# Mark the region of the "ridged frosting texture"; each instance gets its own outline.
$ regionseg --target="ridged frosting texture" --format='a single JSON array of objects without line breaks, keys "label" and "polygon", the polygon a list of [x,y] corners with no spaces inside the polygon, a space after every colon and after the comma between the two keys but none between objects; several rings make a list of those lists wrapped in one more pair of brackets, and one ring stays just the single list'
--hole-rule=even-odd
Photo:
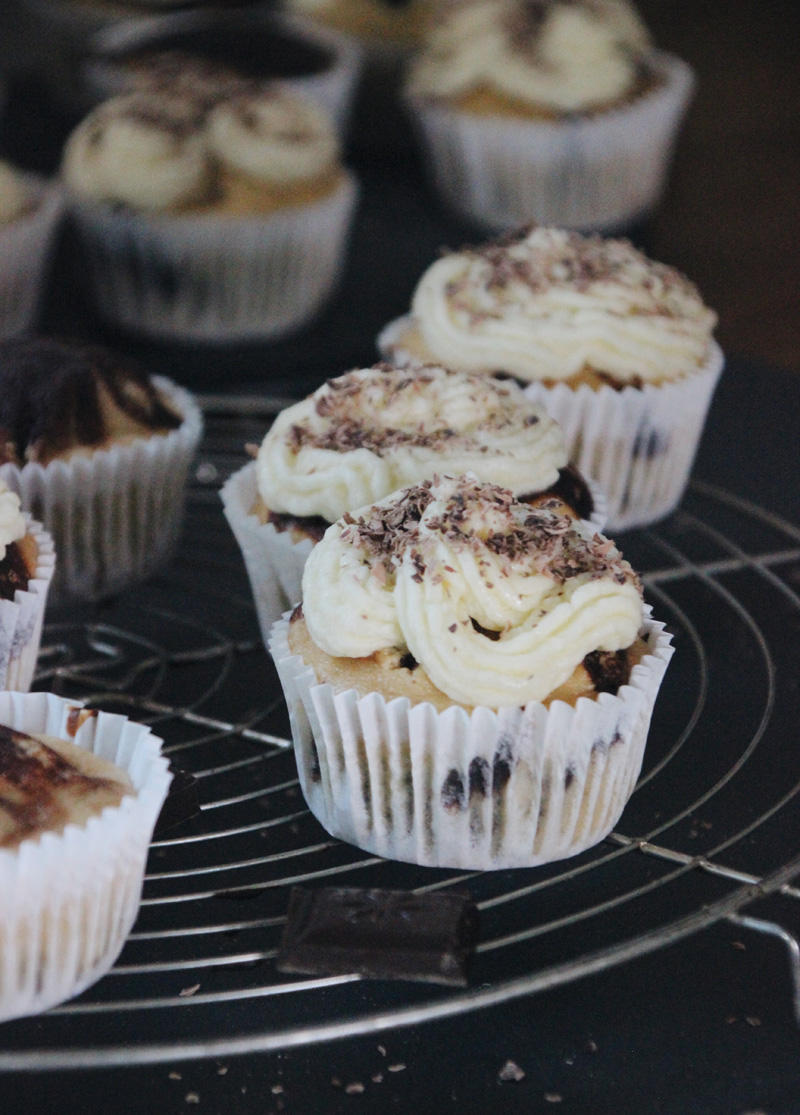
[{"label": "ridged frosting texture", "polygon": [[424,49],[411,68],[410,87],[412,93],[428,97],[447,98],[485,87],[532,106],[563,113],[587,110],[619,100],[636,85],[640,64],[650,48],[648,33],[628,0],[462,0],[443,7]]},{"label": "ridged frosting texture", "polygon": [[311,637],[324,652],[337,657],[365,657],[388,647],[405,647],[424,668],[435,685],[455,702],[501,708],[543,699],[566,680],[589,652],[621,650],[634,642],[642,621],[641,587],[638,579],[611,542],[547,508],[535,509],[514,500],[510,492],[469,477],[444,476],[404,490],[331,526],[309,557],[303,577],[303,610]]},{"label": "ridged frosting texture", "polygon": [[0,160],[0,225],[13,221],[25,211],[29,203],[29,193],[22,176],[14,167],[4,161]]},{"label": "ridged frosting texture", "polygon": [[181,97],[165,92],[139,92],[112,98],[94,109],[71,134],[64,150],[63,173],[69,188],[80,197],[98,201],[123,203],[142,212],[170,212],[195,204],[213,203],[219,190],[217,182],[219,168],[227,168],[266,183],[281,186],[313,178],[337,166],[339,148],[332,122],[319,108],[276,84],[260,83],[247,89],[233,88],[213,106],[207,96]]},{"label": "ridged frosting texture", "polygon": [[210,113],[207,126],[210,149],[221,162],[255,178],[281,185],[314,178],[323,174],[336,164],[339,153],[338,141],[326,115],[311,102],[302,100],[275,87],[257,96],[243,94],[219,105]]},{"label": "ridged frosting texture", "polygon": [[5,558],[7,547],[24,536],[26,532],[26,524],[21,509],[20,499],[18,495],[10,490],[2,479],[0,480],[0,561]]},{"label": "ridged frosting texture", "polygon": [[674,268],[652,261],[625,240],[608,239],[548,228],[534,228],[514,238],[443,256],[424,273],[413,295],[412,314],[430,358],[464,371],[502,370],[525,380],[565,381],[587,367],[625,382],[646,383],[678,378],[697,370],[708,356],[716,314],[705,306],[695,286]]},{"label": "ridged frosting texture", "polygon": [[477,374],[456,373],[434,365],[408,371],[381,365],[353,371],[327,382],[310,397],[280,413],[260,448],[257,461],[257,482],[260,495],[270,510],[301,516],[321,516],[332,523],[346,512],[381,499],[399,488],[418,483],[437,471],[460,472],[474,470],[482,479],[509,488],[516,494],[542,491],[554,484],[568,459],[561,430],[539,406],[528,400],[517,384]]}]

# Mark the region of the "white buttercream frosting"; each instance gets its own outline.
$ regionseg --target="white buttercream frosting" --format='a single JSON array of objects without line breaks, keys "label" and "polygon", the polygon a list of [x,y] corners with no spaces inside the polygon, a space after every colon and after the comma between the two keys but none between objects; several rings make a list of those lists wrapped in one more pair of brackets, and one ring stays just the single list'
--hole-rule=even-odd
[{"label": "white buttercream frosting", "polygon": [[0,561],[5,557],[7,547],[12,543],[22,538],[26,533],[26,524],[21,510],[20,497],[8,488],[4,481],[0,480]]},{"label": "white buttercream frosting", "polygon": [[25,212],[30,202],[30,191],[26,185],[22,175],[12,166],[6,162],[0,160],[0,225],[11,222]]},{"label": "white buttercream frosting", "polygon": [[634,87],[650,47],[648,32],[627,0],[460,0],[443,6],[425,48],[412,65],[409,87],[414,94],[448,99],[478,88],[488,88],[525,104],[563,113],[587,110],[616,101]]},{"label": "white buttercream frosting", "polygon": [[201,197],[206,191],[209,171],[206,147],[201,133],[197,107],[189,101],[179,101],[152,94],[136,93],[110,99],[93,110],[71,134],[64,151],[63,170],[68,185],[77,195],[94,200],[125,203],[136,209],[153,212],[172,209]]},{"label": "white buttercream frosting", "polygon": [[325,384],[310,397],[281,412],[258,450],[257,481],[260,495],[270,510],[300,516],[320,516],[332,522],[351,509],[379,500],[399,488],[421,482],[436,471],[464,472],[472,470],[482,479],[511,489],[516,495],[544,491],[558,480],[558,472],[568,461],[561,429],[513,383],[477,374],[458,373],[434,366],[408,371],[381,365],[350,372]]},{"label": "white buttercream frosting", "polygon": [[323,174],[336,164],[339,156],[339,145],[331,120],[313,103],[291,94],[275,85],[260,94],[242,94],[218,105],[210,114],[207,125],[210,149],[223,163],[258,179],[281,185],[315,178]]},{"label": "white buttercream frosting", "polygon": [[303,576],[303,609],[310,636],[321,649],[332,656],[365,657],[389,647],[406,647],[439,689],[456,702],[499,708],[543,699],[568,679],[589,652],[621,650],[633,644],[642,621],[641,583],[611,542],[549,509],[535,509],[514,500],[510,492],[468,477],[439,476],[346,516],[330,527],[309,558]]},{"label": "white buttercream frosting", "polygon": [[566,380],[588,367],[624,382],[646,383],[678,378],[697,370],[708,356],[716,314],[705,306],[695,286],[675,269],[652,261],[625,240],[605,239],[556,229],[534,228],[515,238],[444,256],[424,272],[412,299],[412,316],[430,358],[465,371],[504,371],[525,380]]}]

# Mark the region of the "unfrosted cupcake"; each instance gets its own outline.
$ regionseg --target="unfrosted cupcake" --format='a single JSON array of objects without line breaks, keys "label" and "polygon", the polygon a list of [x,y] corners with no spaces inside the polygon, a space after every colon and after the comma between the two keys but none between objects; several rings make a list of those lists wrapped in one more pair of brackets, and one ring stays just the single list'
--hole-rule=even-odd
[{"label": "unfrosted cupcake", "polygon": [[6,162],[0,161],[0,337],[20,333],[29,328],[36,314],[62,206],[60,189],[31,175],[26,175]]},{"label": "unfrosted cupcake", "polygon": [[97,303],[108,318],[132,330],[158,335],[219,341],[274,336],[299,326],[316,312],[338,278],[356,195],[355,179],[340,165],[338,141],[331,123],[321,109],[278,84],[223,88],[218,97],[133,94],[109,99],[92,112],[70,136],[64,152],[63,172],[90,266]]},{"label": "unfrosted cupcake", "polygon": [[52,694],[0,694],[0,1011],[0,1021],[37,1013],[81,992],[109,969],[119,953],[137,914],[149,841],[171,778],[166,760],[160,754],[161,741],[146,728],[120,716],[85,710]]},{"label": "unfrosted cupcake", "polygon": [[532,508],[514,499],[509,491],[466,477],[444,476],[401,491],[335,523],[309,557],[303,577],[303,606],[275,625],[270,645],[289,706],[301,784],[310,808],[329,832],[383,856],[437,866],[483,869],[529,866],[572,855],[599,841],[611,830],[635,786],[655,697],[670,655],[669,638],[643,607],[639,580],[610,541],[548,507]]},{"label": "unfrosted cupcake", "polygon": [[299,600],[301,579],[307,556],[328,527],[342,515],[440,471],[473,471],[482,479],[509,487],[518,497],[532,503],[544,499],[560,499],[568,513],[589,520],[599,530],[605,521],[604,500],[568,463],[561,430],[514,383],[479,375],[458,373],[433,365],[411,370],[379,365],[352,371],[329,381],[307,398],[281,412],[260,447],[256,461],[233,475],[221,492],[225,512],[240,545],[249,574],[265,639],[279,614]]},{"label": "unfrosted cupcake", "polygon": [[21,499],[23,508],[42,521],[54,538],[59,560],[53,588],[56,595],[94,599],[109,595],[153,573],[167,562],[179,535],[188,468],[202,431],[201,413],[189,394],[165,378],[149,376],[130,363],[97,346],[81,346],[48,339],[22,338],[0,343],[0,477]]},{"label": "unfrosted cupcake", "polygon": [[612,228],[633,222],[651,208],[661,195],[675,133],[693,88],[692,72],[684,62],[653,49],[646,29],[628,0],[453,0],[440,6],[424,49],[412,63],[407,88],[409,106],[417,122],[439,191],[459,212],[493,229],[508,229],[530,220],[585,229]]},{"label": "unfrosted cupcake", "polygon": [[600,485],[608,499],[608,527],[618,530],[655,521],[673,510],[684,492],[715,385],[723,368],[723,356],[712,335],[717,315],[705,305],[695,286],[675,269],[652,261],[628,242],[535,227],[478,248],[445,255],[424,273],[414,293],[411,314],[388,325],[379,339],[380,352],[398,364],[439,360],[467,372],[506,372],[526,385],[526,395],[542,404],[563,429],[571,462]]}]

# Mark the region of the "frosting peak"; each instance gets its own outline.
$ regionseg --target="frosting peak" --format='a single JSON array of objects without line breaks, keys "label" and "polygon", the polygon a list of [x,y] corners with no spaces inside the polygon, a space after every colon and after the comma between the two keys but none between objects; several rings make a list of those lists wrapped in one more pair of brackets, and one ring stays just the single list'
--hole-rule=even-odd
[{"label": "frosting peak", "polygon": [[412,313],[431,358],[468,371],[502,370],[526,380],[566,380],[587,366],[623,381],[659,382],[695,371],[707,357],[716,315],[705,306],[695,286],[674,268],[652,261],[626,241],[548,228],[533,228],[482,247],[447,255],[432,265],[422,277],[413,296]]},{"label": "frosting peak", "polygon": [[334,524],[310,555],[303,576],[303,608],[310,635],[321,649],[334,656],[365,657],[389,647],[406,647],[426,671],[432,682],[455,702],[496,708],[541,700],[563,683],[589,652],[620,650],[634,643],[642,618],[641,584],[612,543],[547,507],[534,509],[515,500],[509,491],[468,476],[441,476],[397,493]]},{"label": "frosting peak", "polygon": [[561,430],[540,407],[527,400],[518,385],[479,374],[458,373],[436,365],[408,370],[381,365],[353,371],[329,381],[305,400],[280,413],[258,452],[257,479],[260,495],[271,511],[302,516],[319,515],[331,522],[352,509],[377,500],[404,486],[419,482],[438,470],[475,471],[481,478],[507,487],[517,494],[542,491],[554,484],[567,459]]},{"label": "frosting peak", "polygon": [[628,0],[458,0],[445,6],[425,48],[411,68],[411,91],[422,96],[453,97],[485,87],[533,107],[563,113],[587,110],[617,101],[636,85],[642,62],[650,51],[649,35]]}]

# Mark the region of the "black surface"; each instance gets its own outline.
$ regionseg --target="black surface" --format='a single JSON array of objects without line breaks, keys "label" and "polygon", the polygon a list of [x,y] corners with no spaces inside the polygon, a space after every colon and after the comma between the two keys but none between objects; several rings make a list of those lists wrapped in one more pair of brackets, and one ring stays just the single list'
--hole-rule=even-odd
[{"label": "black surface", "polygon": [[[442,1110],[478,1114],[551,1111],[582,1115],[742,1115],[746,1112],[793,1115],[800,1111],[800,1030],[792,1014],[787,958],[780,942],[721,924],[651,956],[549,992],[441,1023],[275,1054],[112,1071],[8,1075],[0,1081],[0,1112],[164,1113],[191,1111],[261,1115],[281,1111],[314,1115]],[[385,321],[405,309],[416,278],[441,244],[458,245],[476,233],[445,218],[432,200],[406,147],[397,159],[371,157],[356,147],[354,161],[366,186],[344,286],[322,319],[301,336],[267,347],[217,351],[148,346],[105,330],[87,307],[68,237],[57,265],[43,321],[49,331],[115,341],[156,368],[204,390],[241,389],[296,394],[338,370],[372,360],[371,339]],[[800,380],[794,374],[732,359],[719,386],[694,475],[746,497],[800,525]],[[32,105],[15,91],[4,128],[5,149],[35,153],[39,167],[54,166],[55,138],[48,151],[22,141],[38,133],[29,120],[38,112],[54,138],[66,124],[45,101]],[[797,688],[797,610],[770,614],[770,636],[784,653],[778,678],[779,694],[788,699]],[[780,757],[796,745],[795,701],[785,700],[769,731],[776,763],[748,788],[757,804],[770,779],[781,780]],[[738,854],[768,863],[780,863],[782,847],[795,851],[797,833],[781,830],[780,816],[766,832],[758,831]],[[800,933],[800,904],[788,898],[771,898],[747,912],[773,918]],[[730,707],[720,704],[713,715],[735,727],[748,716],[749,688],[759,681],[746,673]],[[500,1083],[497,1073],[510,1058],[527,1074],[518,1082]],[[646,554],[650,539],[639,532],[624,539],[626,555]],[[782,569],[787,585],[800,586],[800,562]],[[756,522],[751,552],[772,549]],[[713,602],[694,620],[714,623]],[[683,838],[691,849],[693,837],[687,823]],[[269,1011],[269,1005],[253,1003],[253,1011]],[[363,1092],[345,1088],[360,1082]]]}]

